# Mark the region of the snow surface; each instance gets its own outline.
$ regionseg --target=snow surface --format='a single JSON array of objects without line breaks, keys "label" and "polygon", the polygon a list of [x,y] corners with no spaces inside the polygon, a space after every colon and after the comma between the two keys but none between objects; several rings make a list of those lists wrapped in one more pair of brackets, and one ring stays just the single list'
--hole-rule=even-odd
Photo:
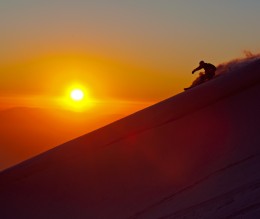
[{"label": "snow surface", "polygon": [[4,219],[23,219],[27,218],[47,219],[52,218],[59,219],[113,219],[136,218],[140,219],[205,218],[260,218],[260,148],[260,103],[260,59],[256,59],[249,61],[240,62],[239,67],[231,69],[213,80],[168,99],[95,131],[73,140],[0,173],[0,217]]}]

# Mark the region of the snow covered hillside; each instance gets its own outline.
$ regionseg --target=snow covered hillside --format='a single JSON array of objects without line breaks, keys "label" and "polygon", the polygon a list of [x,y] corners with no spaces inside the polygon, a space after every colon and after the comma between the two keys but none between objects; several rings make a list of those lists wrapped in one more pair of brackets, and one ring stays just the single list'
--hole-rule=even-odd
[{"label": "snow covered hillside", "polygon": [[206,83],[168,99],[95,131],[73,140],[0,173],[0,215],[2,219],[26,219],[31,218],[44,219],[49,218],[72,219],[121,219],[128,218],[135,219],[216,218],[260,218],[260,134],[260,60],[256,58],[235,64],[229,68],[225,68],[225,73]]}]

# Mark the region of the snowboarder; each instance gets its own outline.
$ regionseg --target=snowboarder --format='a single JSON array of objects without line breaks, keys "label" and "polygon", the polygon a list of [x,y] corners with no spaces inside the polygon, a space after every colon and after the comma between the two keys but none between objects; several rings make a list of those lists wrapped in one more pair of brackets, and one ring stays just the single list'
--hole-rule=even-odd
[{"label": "snowboarder", "polygon": [[203,69],[205,70],[205,79],[208,80],[212,79],[215,75],[216,68],[213,64],[207,63],[203,62],[205,61],[200,61],[199,66],[200,67],[198,67],[192,71],[192,75],[193,74],[197,71]]},{"label": "snowboarder", "polygon": [[200,67],[198,67],[192,71],[192,75],[193,74],[197,71],[203,69],[205,70],[205,72],[204,74],[200,72],[200,74],[199,78],[196,79],[190,87],[186,88],[183,89],[186,90],[187,90],[208,80],[212,79],[215,75],[216,68],[213,64],[207,63],[203,62],[205,61],[200,61],[199,66]]}]

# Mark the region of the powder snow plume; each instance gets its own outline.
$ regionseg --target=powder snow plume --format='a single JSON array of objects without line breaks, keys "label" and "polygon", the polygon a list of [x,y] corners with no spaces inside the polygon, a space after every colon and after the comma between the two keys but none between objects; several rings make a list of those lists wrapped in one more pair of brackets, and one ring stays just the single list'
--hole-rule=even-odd
[{"label": "powder snow plume", "polygon": [[217,66],[217,69],[216,74],[218,75],[226,73],[233,71],[239,70],[239,69],[244,67],[258,60],[260,60],[260,53],[256,54],[254,54],[251,52],[247,50],[245,50],[244,53],[245,57],[241,58],[234,59],[228,62],[224,63],[221,64]]}]

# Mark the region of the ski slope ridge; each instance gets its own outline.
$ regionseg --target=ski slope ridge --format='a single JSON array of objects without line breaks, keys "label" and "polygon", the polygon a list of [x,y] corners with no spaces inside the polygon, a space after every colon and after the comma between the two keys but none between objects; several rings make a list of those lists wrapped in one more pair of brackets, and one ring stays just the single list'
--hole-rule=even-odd
[{"label": "ski slope ridge", "polygon": [[118,219],[127,218],[184,218],[234,218],[246,213],[250,217],[257,214],[260,200],[257,200],[259,195],[260,175],[257,170],[260,166],[259,157],[260,138],[258,134],[260,127],[260,107],[258,103],[260,96],[260,59],[255,61],[220,76],[213,80],[163,101],[104,127],[68,142],[0,173],[0,214],[5,218],[49,218],[50,214],[54,218],[91,218],[95,219],[108,218]]}]

